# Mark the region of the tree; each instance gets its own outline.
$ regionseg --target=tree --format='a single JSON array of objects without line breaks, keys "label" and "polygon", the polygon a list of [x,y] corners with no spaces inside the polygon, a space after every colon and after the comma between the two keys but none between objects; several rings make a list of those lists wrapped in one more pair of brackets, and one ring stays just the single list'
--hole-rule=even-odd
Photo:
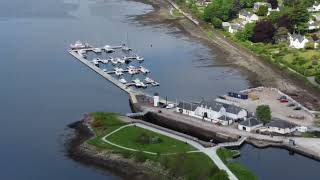
[{"label": "tree", "polygon": [[310,13],[308,11],[306,6],[300,2],[301,3],[296,3],[292,10],[289,14],[289,19],[293,22],[291,23],[295,26],[295,30],[301,33],[305,31],[308,20],[309,22],[310,17]]},{"label": "tree", "polygon": [[266,6],[260,6],[260,7],[257,12],[257,15],[260,16],[266,16],[268,12],[268,7]]},{"label": "tree", "polygon": [[265,20],[258,22],[253,30],[253,35],[251,39],[252,42],[256,42],[271,43],[273,42],[273,38],[275,33],[275,29],[271,21],[269,20]]},{"label": "tree", "polygon": [[238,13],[241,8],[238,0],[215,0],[209,5],[205,8],[204,12],[203,17],[205,21],[210,22],[213,17],[216,17],[222,20],[223,21],[227,21],[237,16]]},{"label": "tree", "polygon": [[211,20],[212,25],[213,23],[214,28],[216,28],[221,29],[222,27],[222,20],[216,17],[213,17]]},{"label": "tree", "polygon": [[278,18],[277,23],[276,23],[278,27],[284,27],[291,33],[295,32],[294,31],[294,25],[292,21],[289,17],[288,14],[286,14]]},{"label": "tree", "polygon": [[276,0],[267,0],[267,2],[271,4],[272,9],[277,9],[278,7],[278,1]]},{"label": "tree", "polygon": [[246,41],[250,39],[251,38],[253,34],[253,30],[256,25],[254,24],[256,23],[249,23],[247,24],[246,24],[243,30],[237,32],[235,35],[236,38],[242,41]]},{"label": "tree", "polygon": [[274,39],[276,42],[281,42],[287,40],[288,32],[287,28],[283,27],[279,27],[281,28],[278,28],[275,34]]},{"label": "tree", "polygon": [[259,0],[241,0],[239,1],[241,8],[251,8],[255,5],[253,4]]},{"label": "tree", "polygon": [[267,105],[261,105],[257,107],[256,110],[256,115],[258,120],[262,122],[264,123],[262,124],[266,124],[271,121],[271,111],[269,106]]}]

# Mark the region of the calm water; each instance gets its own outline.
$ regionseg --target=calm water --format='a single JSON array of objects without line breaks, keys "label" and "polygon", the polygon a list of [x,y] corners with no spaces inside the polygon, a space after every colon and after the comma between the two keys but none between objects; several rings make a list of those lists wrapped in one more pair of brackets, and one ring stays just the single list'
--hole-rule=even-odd
[{"label": "calm water", "polygon": [[134,20],[132,16],[146,13],[152,10],[151,6],[124,0],[70,0],[66,1],[58,0],[2,0],[0,8],[0,36],[1,42],[0,81],[2,85],[0,96],[1,104],[0,149],[0,179],[101,179],[117,179],[112,174],[86,167],[65,157],[63,142],[70,130],[66,129],[66,125],[81,118],[84,113],[95,111],[113,111],[123,113],[130,111],[127,96],[112,85],[71,57],[66,51],[70,43],[79,39],[95,45],[116,45],[126,41],[126,34],[129,33],[130,45],[146,58],[144,65],[152,71],[152,77],[160,81],[161,87],[149,91],[156,92],[174,98],[181,98],[195,100],[202,98],[211,98],[226,91],[243,89],[249,86],[246,76],[235,69],[230,67],[212,67],[213,64],[220,64],[223,57],[219,57],[220,51],[212,52],[205,46],[186,37],[175,28],[162,25],[143,26]]},{"label": "calm water", "polygon": [[320,173],[320,164],[319,162],[305,157],[298,154],[290,155],[288,151],[283,149],[272,148],[262,149],[258,149],[250,145],[246,144],[240,149],[241,152],[241,156],[235,160],[247,166],[251,170],[256,173],[260,180],[279,180],[277,179],[286,180],[314,180],[319,179]]}]

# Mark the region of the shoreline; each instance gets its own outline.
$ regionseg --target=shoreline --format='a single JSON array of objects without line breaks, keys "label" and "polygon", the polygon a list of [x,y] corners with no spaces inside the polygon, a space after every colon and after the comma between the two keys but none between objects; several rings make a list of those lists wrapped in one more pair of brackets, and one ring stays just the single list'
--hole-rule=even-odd
[{"label": "shoreline", "polygon": [[316,110],[320,109],[320,100],[315,97],[320,97],[320,91],[311,85],[307,85],[305,81],[299,76],[286,71],[281,70],[280,68],[273,64],[268,60],[261,57],[245,48],[240,46],[226,37],[214,29],[212,38],[205,33],[201,22],[198,26],[185,17],[181,18],[172,18],[169,12],[171,5],[169,1],[153,0],[130,0],[150,5],[155,9],[147,14],[139,15],[135,19],[142,24],[167,24],[178,27],[184,35],[188,36],[188,37],[201,42],[217,55],[217,59],[223,59],[224,62],[227,62],[240,69],[241,72],[244,73],[252,86],[259,86],[274,87],[279,89],[287,94],[294,96],[294,99],[310,109]]},{"label": "shoreline", "polygon": [[143,180],[146,179],[154,180],[161,179],[161,177],[165,177],[161,171],[155,171],[155,168],[151,168],[151,164],[148,164],[148,162],[142,163],[137,163],[132,159],[128,159],[123,157],[119,154],[112,153],[111,151],[102,151],[95,147],[86,143],[86,141],[96,136],[93,131],[88,126],[88,121],[90,121],[90,117],[85,114],[83,119],[75,122],[68,125],[68,127],[74,130],[73,136],[68,140],[66,144],[66,148],[67,156],[73,160],[87,166],[96,168],[102,170],[106,170],[112,175],[114,175],[123,179]]}]

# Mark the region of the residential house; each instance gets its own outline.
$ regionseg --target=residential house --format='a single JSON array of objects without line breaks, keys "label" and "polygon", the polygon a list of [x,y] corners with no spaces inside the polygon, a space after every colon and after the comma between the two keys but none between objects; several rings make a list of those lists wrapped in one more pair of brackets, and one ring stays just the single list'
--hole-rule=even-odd
[{"label": "residential house", "polygon": [[179,102],[179,103],[176,108],[176,111],[183,114],[191,116],[193,116],[196,114],[194,113],[196,108],[197,108],[198,104],[194,103],[184,102]]},{"label": "residential house", "polygon": [[256,12],[261,8],[259,7],[266,6],[268,7],[268,9],[272,9],[271,4],[267,2],[255,2],[254,5],[253,9],[255,13]]},{"label": "residential house", "polygon": [[196,4],[199,6],[204,6],[205,7],[212,3],[212,0],[197,0]]},{"label": "residential house", "polygon": [[234,33],[235,33],[242,28],[242,25],[241,25],[237,23],[234,23],[230,25],[228,29],[228,32],[233,34]]},{"label": "residential house", "polygon": [[320,21],[320,15],[313,15],[313,16],[316,21]]},{"label": "residential house", "polygon": [[316,24],[316,22],[312,20],[309,20],[308,24],[308,28],[307,26],[308,30],[315,30],[320,28],[320,26]]},{"label": "residential house", "polygon": [[289,122],[277,119],[275,119],[270,122],[271,123],[266,124],[267,130],[268,131],[273,133],[284,134],[288,134],[293,132],[297,130],[297,125]]},{"label": "residential house", "polygon": [[263,126],[263,123],[255,118],[253,117],[249,118],[247,120],[243,121],[242,122],[238,124],[238,129],[241,130],[250,132],[258,128]]},{"label": "residential house", "polygon": [[223,103],[221,103],[214,101],[208,101],[202,100],[199,105],[196,109],[195,111],[195,115],[196,115],[203,118],[208,120],[211,121],[212,119],[216,119],[223,115],[224,112],[223,107]]},{"label": "residential house", "polygon": [[246,10],[241,10],[239,13],[239,18],[244,20],[244,22],[245,24],[254,22],[259,20],[259,17],[255,14]]},{"label": "residential house", "polygon": [[290,44],[289,47],[297,49],[301,49],[305,47],[306,43],[310,42],[309,41],[306,37],[299,34],[288,34]]},{"label": "residential house", "polygon": [[308,8],[308,11],[311,12],[319,12],[320,10],[320,3],[316,2],[315,2],[312,7]]},{"label": "residential house", "polygon": [[232,122],[238,119],[246,119],[248,113],[245,109],[232,105],[222,103],[214,101],[202,101],[196,109],[195,111],[195,115],[209,121],[215,122],[219,122],[224,125],[228,125],[233,123]]}]

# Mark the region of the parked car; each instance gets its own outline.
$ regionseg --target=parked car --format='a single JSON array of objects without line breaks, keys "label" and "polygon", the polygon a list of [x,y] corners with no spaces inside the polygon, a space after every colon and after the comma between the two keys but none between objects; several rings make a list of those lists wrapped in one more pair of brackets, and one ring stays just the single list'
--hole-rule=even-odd
[{"label": "parked car", "polygon": [[280,100],[287,99],[287,97],[285,96],[281,96],[277,99]]},{"label": "parked car", "polygon": [[301,110],[303,108],[299,107],[295,107],[294,110]]},{"label": "parked car", "polygon": [[283,103],[288,103],[288,100],[286,99],[280,99],[280,102]]},{"label": "parked car", "polygon": [[294,103],[290,103],[286,106],[290,107],[294,107],[296,105]]},{"label": "parked car", "polygon": [[164,108],[169,109],[171,109],[175,107],[175,105],[173,104],[169,104]]}]

